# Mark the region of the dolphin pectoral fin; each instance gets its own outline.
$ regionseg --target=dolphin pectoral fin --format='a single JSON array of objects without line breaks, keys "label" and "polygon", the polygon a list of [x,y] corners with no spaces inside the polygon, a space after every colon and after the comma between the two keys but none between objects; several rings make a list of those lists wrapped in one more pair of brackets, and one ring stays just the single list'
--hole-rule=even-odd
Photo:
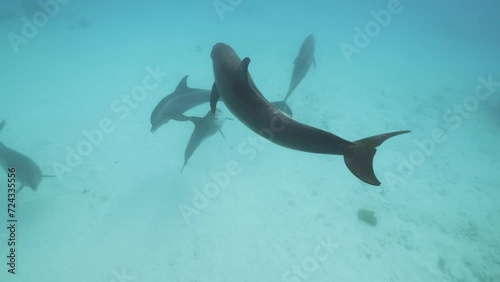
[{"label": "dolphin pectoral fin", "polygon": [[22,185],[17,189],[16,194],[17,195],[25,186],[26,185]]},{"label": "dolphin pectoral fin", "polygon": [[384,141],[392,137],[402,134],[408,133],[411,131],[407,130],[402,130],[404,131],[399,131],[382,134],[370,137],[355,141],[353,143],[360,145],[372,147],[377,147],[381,145]]},{"label": "dolphin pectoral fin", "polygon": [[373,168],[373,158],[376,152],[376,147],[380,146],[384,141],[394,136],[410,132],[408,129],[403,131],[399,131],[382,134],[358,140],[342,149],[344,156],[344,160],[349,170],[357,177],[361,180],[369,184],[377,186],[381,184],[375,175]]},{"label": "dolphin pectoral fin", "polygon": [[218,125],[217,127],[218,131],[219,131],[224,139],[227,140],[220,127]]},{"label": "dolphin pectoral fin", "polygon": [[5,125],[6,121],[5,123],[5,120],[2,120],[0,123],[0,132],[2,130]]},{"label": "dolphin pectoral fin", "polygon": [[373,168],[373,158],[377,150],[373,147],[369,147],[361,145],[353,144],[346,146],[343,150],[345,163],[349,170],[357,177],[364,182],[375,186],[379,186],[381,184],[375,175]]},{"label": "dolphin pectoral fin", "polygon": [[246,57],[247,58],[244,58],[240,64],[238,71],[238,76],[241,82],[245,84],[243,85],[249,86],[249,82],[248,67],[250,62],[250,58]]},{"label": "dolphin pectoral fin", "polygon": [[291,109],[288,104],[284,101],[276,101],[271,103],[274,107],[291,117],[293,117],[293,113]]},{"label": "dolphin pectoral fin", "polygon": [[210,105],[212,113],[215,114],[216,112],[216,106],[218,101],[220,97],[220,94],[218,89],[215,83],[214,83],[211,91],[210,100]]},{"label": "dolphin pectoral fin", "polygon": [[184,168],[185,168],[185,167],[187,163],[188,162],[185,162],[182,167],[180,171],[180,173],[182,173]]}]

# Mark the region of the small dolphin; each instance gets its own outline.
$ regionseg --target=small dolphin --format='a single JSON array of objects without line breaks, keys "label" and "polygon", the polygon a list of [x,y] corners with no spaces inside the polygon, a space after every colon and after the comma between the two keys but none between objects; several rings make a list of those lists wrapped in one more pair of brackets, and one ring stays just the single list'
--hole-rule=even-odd
[{"label": "small dolphin", "polygon": [[316,68],[315,55],[315,39],[313,33],[304,40],[301,46],[299,53],[294,61],[294,67],[288,91],[284,100],[272,103],[274,106],[287,114],[292,118],[293,114],[286,102],[292,93],[304,78],[313,64]]},{"label": "small dolphin", "polygon": [[294,61],[294,67],[288,91],[284,101],[286,101],[299,84],[304,78],[313,64],[316,68],[315,55],[315,39],[313,33],[304,40],[301,46],[299,53]]},{"label": "small dolphin", "polygon": [[179,119],[188,120],[194,123],[195,128],[192,134],[185,150],[185,157],[184,164],[181,170],[181,173],[188,162],[188,161],[200,144],[206,139],[214,134],[219,131],[225,139],[221,129],[226,119],[224,116],[223,112],[216,108],[215,114],[210,110],[203,118],[199,117],[188,117],[184,116]]},{"label": "small dolphin", "polygon": [[248,127],[263,137],[278,145],[292,149],[306,152],[324,154],[343,155],[345,163],[351,172],[361,180],[369,184],[378,186],[381,182],[376,178],[373,168],[373,158],[376,152],[376,148],[389,138],[409,131],[400,131],[383,134],[366,138],[352,142],[348,141],[329,132],[298,122],[281,112],[265,99],[254,83],[252,78],[248,71],[250,59],[246,58],[242,61],[231,47],[223,43],[218,43],[213,48],[211,53],[215,82],[212,88],[210,105],[214,113],[219,96],[223,98],[228,109],[241,121]]},{"label": "small dolphin", "polygon": [[[51,175],[43,175],[41,170],[39,166],[32,160],[28,157],[14,150],[9,148],[0,141],[0,166],[8,173],[8,168],[15,168],[16,172],[16,181],[20,183],[20,185],[17,189],[16,193],[18,193],[26,186],[30,187],[35,192],[41,182],[43,177],[55,177]],[[0,130],[4,127],[5,121],[0,122]]]},{"label": "small dolphin", "polygon": [[187,86],[188,75],[185,75],[179,83],[174,92],[168,95],[161,100],[154,109],[150,119],[152,127],[151,128],[151,132],[155,132],[159,127],[171,120],[182,120],[182,114],[188,110],[204,103],[208,103],[210,99],[210,91],[201,89],[191,88]]}]

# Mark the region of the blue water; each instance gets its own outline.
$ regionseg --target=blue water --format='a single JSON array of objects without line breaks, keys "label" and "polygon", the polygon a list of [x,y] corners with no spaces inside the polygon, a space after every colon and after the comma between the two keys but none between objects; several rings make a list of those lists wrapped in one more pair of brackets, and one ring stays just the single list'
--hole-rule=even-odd
[{"label": "blue water", "polygon": [[[10,232],[7,228],[7,174],[0,176],[0,281],[138,281],[456,281],[487,282],[500,281],[500,150],[500,22],[498,1],[334,1],[186,1],[94,1],[60,0],[38,1],[0,1],[0,120],[7,121],[0,138],[5,145],[33,159],[47,175],[58,176],[44,179],[36,192],[26,187],[16,196],[16,274],[9,273]],[[373,166],[382,184],[379,188],[365,184],[350,173],[341,156],[309,154],[286,149],[260,139],[221,105],[228,118],[222,130],[227,140],[217,133],[202,143],[181,174],[184,150],[194,127],[191,123],[172,121],[151,134],[149,119],[154,106],[166,95],[172,92],[184,75],[189,74],[188,86],[210,90],[214,80],[210,55],[213,44],[225,41],[242,57],[251,57],[250,71],[258,88],[270,101],[280,100],[286,94],[296,55],[304,38],[312,32],[316,39],[316,64],[288,100],[296,120],[353,140],[387,132],[408,129],[413,132],[389,140],[379,147]],[[373,226],[357,217],[359,210],[373,211],[378,223]],[[188,112],[193,116],[204,116],[209,107],[205,104]],[[138,95],[145,78],[155,86]]]}]

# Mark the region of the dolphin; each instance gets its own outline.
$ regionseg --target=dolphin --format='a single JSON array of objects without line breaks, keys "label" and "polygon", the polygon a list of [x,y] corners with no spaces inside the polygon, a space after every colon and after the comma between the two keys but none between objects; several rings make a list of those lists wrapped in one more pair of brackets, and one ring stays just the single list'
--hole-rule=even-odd
[{"label": "dolphin", "polygon": [[151,128],[151,132],[155,132],[159,127],[171,120],[177,120],[182,119],[182,114],[188,110],[204,103],[208,103],[210,99],[210,91],[201,89],[191,88],[187,86],[188,74],[182,78],[174,92],[168,95],[161,100],[154,109],[151,115],[150,121],[152,126]]},{"label": "dolphin", "polygon": [[316,68],[315,55],[315,39],[313,34],[306,37],[302,44],[299,52],[297,56],[294,61],[294,66],[290,83],[288,91],[283,101],[273,102],[272,104],[277,108],[286,113],[292,118],[293,114],[290,108],[286,102],[292,93],[304,78],[313,64]]},{"label": "dolphin", "polygon": [[222,97],[227,108],[242,122],[253,131],[272,142],[281,146],[300,151],[323,154],[343,155],[345,163],[350,171],[358,178],[366,183],[377,186],[381,184],[375,175],[373,168],[373,158],[376,152],[376,148],[390,137],[410,132],[408,130],[392,132],[365,138],[354,142],[348,141],[331,133],[299,122],[294,120],[274,107],[262,94],[257,88],[248,70],[250,61],[248,57],[241,60],[231,47],[223,43],[219,43],[213,46],[211,54],[215,82],[212,88],[210,106],[214,113],[218,99]]},{"label": "dolphin", "polygon": [[[15,168],[16,172],[16,181],[20,183],[20,185],[15,193],[18,193],[26,186],[30,187],[35,192],[44,177],[55,177],[51,175],[43,175],[41,170],[39,166],[31,159],[25,155],[18,152],[5,146],[1,141],[0,144],[0,166],[8,173],[9,168]],[[4,127],[5,121],[0,122],[0,130]]]},{"label": "dolphin", "polygon": [[183,166],[180,172],[182,172],[188,161],[198,147],[203,141],[219,131],[225,139],[223,132],[222,134],[221,128],[226,120],[224,116],[223,112],[218,109],[217,108],[214,114],[211,109],[203,118],[199,117],[191,117],[183,116],[179,119],[184,120],[188,120],[192,122],[196,126],[192,134],[185,150],[185,157]]}]

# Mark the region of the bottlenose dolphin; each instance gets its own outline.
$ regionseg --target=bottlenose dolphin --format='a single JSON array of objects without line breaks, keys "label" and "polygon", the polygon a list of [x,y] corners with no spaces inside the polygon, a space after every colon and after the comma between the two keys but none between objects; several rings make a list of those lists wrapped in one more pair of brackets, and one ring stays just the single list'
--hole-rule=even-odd
[{"label": "bottlenose dolphin", "polygon": [[185,150],[185,158],[183,166],[181,170],[181,173],[190,158],[199,145],[206,139],[214,134],[219,131],[225,139],[220,128],[223,126],[225,119],[223,112],[218,109],[217,108],[214,114],[211,109],[203,118],[199,117],[188,117],[184,116],[179,119],[184,120],[188,120],[194,123],[195,128],[192,134]]},{"label": "bottlenose dolphin", "polygon": [[155,132],[161,125],[168,123],[169,120],[177,120],[182,119],[182,114],[188,110],[204,103],[208,103],[210,99],[210,91],[201,89],[192,88],[188,87],[187,83],[188,75],[186,75],[179,83],[174,92],[168,95],[161,100],[154,109],[150,119],[152,127],[151,128],[151,132]]},{"label": "bottlenose dolphin", "polygon": [[377,147],[389,138],[409,131],[400,131],[382,134],[352,142],[348,141],[329,132],[297,122],[277,109],[270,103],[266,99],[257,88],[248,71],[250,61],[248,57],[242,61],[231,47],[223,43],[218,43],[213,47],[211,55],[215,80],[212,90],[210,103],[212,111],[214,111],[219,97],[223,98],[227,107],[238,119],[255,132],[274,143],[292,149],[307,152],[323,154],[343,155],[345,163],[351,172],[361,180],[369,184],[379,186],[380,182],[375,175],[372,164]]},{"label": "bottlenose dolphin", "polygon": [[304,78],[313,64],[316,68],[315,55],[315,39],[313,33],[304,40],[302,44],[299,52],[297,56],[294,61],[294,66],[290,83],[288,91],[283,101],[273,102],[272,104],[277,108],[286,113],[292,118],[293,114],[286,102],[292,93]]},{"label": "bottlenose dolphin", "polygon": [[[41,170],[39,166],[32,160],[28,157],[14,150],[9,148],[0,141],[0,166],[8,173],[8,168],[15,168],[16,172],[16,181],[20,183],[20,185],[17,189],[16,193],[18,193],[26,186],[30,187],[35,192],[41,182],[43,177],[55,177],[51,175],[43,175]],[[4,127],[5,121],[0,122],[0,130]]]}]

